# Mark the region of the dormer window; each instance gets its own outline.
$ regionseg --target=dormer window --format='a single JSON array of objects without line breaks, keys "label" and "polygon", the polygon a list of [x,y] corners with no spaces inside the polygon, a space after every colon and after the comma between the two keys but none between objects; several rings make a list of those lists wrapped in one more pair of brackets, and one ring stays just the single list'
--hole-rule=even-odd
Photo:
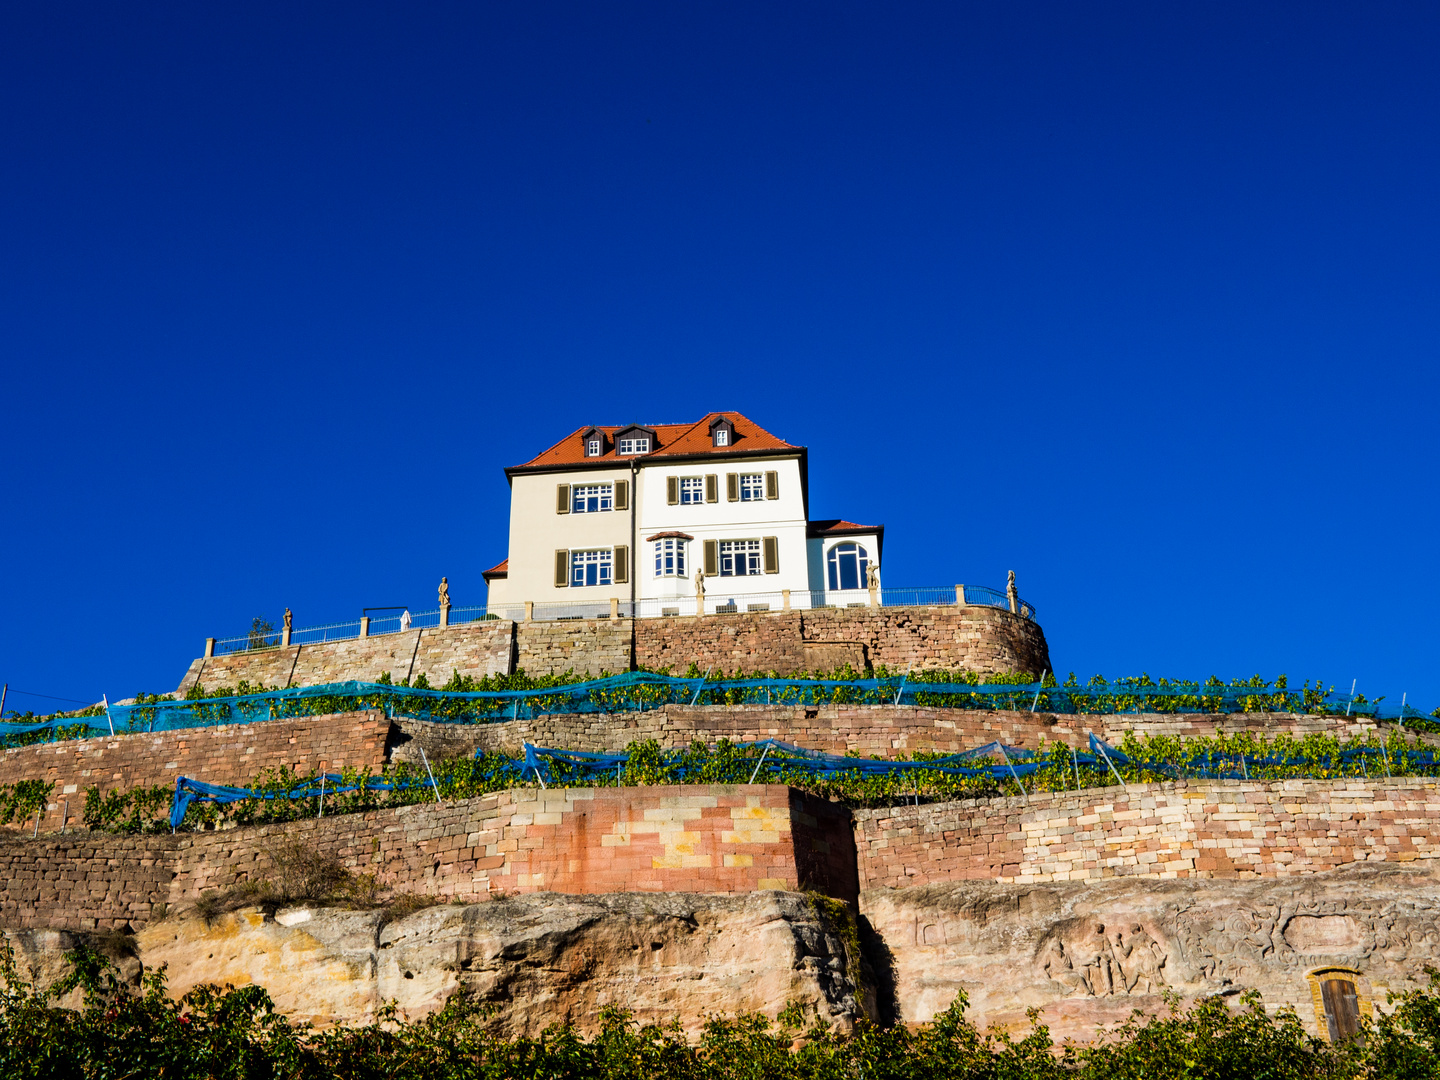
[{"label": "dormer window", "polygon": [[587,440],[585,444],[585,456],[590,457],[596,457],[601,456],[601,441],[598,437],[594,437]]},{"label": "dormer window", "polygon": [[735,434],[733,423],[724,417],[717,417],[711,421],[709,428],[713,446],[718,448],[723,447],[728,447],[734,444]]},{"label": "dormer window", "polygon": [[633,455],[650,453],[650,440],[648,436],[631,437],[618,440],[618,454],[623,455]]}]

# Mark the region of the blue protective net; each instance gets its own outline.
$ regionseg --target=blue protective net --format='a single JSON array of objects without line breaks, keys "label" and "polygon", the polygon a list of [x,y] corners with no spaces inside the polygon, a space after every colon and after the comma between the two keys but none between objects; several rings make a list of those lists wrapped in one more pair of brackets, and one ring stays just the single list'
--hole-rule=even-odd
[{"label": "blue protective net", "polygon": [[[1189,757],[1182,763],[1129,755],[1092,733],[1086,750],[1067,750],[1057,745],[1040,752],[995,742],[962,752],[923,760],[888,760],[859,758],[812,750],[774,739],[738,744],[732,748],[744,754],[743,774],[730,782],[777,782],[795,780],[798,775],[821,781],[847,777],[919,777],[938,775],[1012,782],[1026,794],[1026,781],[1043,769],[1060,769],[1062,778],[1073,768],[1080,788],[1079,769],[1109,771],[1119,783],[1159,779],[1259,779],[1269,770],[1319,778],[1341,775],[1387,775],[1393,761],[1397,769],[1410,775],[1435,775],[1440,769],[1433,750],[1410,746],[1399,750],[1373,746],[1329,750],[1323,757],[1299,764],[1294,758],[1257,754],[1206,754]],[[631,751],[612,753],[572,751],[524,744],[523,758],[498,760],[480,750],[475,757],[486,769],[486,779],[517,785],[607,786],[621,784],[637,754]],[[359,791],[388,792],[430,787],[438,801],[442,793],[433,776],[404,780],[352,778],[325,773],[282,791],[216,785],[178,777],[170,819],[172,828],[178,828],[192,802],[232,803],[248,799],[275,800],[313,799]],[[661,752],[658,759],[646,750],[646,763],[662,767],[668,783],[714,782],[702,772],[708,765],[688,748]]]},{"label": "blue protective net", "polygon": [[175,730],[376,708],[390,715],[450,723],[485,723],[563,713],[610,713],[648,710],[670,704],[768,704],[772,705],[883,704],[988,710],[1018,710],[1068,714],[1157,713],[1311,712],[1430,722],[1414,708],[1382,708],[1373,702],[1347,701],[1347,696],[1264,687],[1230,687],[1200,684],[1141,685],[1133,681],[1090,687],[924,682],[924,676],[837,680],[769,678],[741,679],[681,678],[637,671],[563,686],[513,691],[446,691],[353,681],[233,696],[109,707],[107,714],[85,718],[59,717],[35,724],[0,723],[0,735],[36,739]]}]

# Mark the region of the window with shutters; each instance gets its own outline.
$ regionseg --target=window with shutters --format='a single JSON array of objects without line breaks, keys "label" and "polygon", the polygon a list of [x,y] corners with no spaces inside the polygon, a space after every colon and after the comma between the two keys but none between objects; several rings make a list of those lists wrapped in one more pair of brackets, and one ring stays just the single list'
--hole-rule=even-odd
[{"label": "window with shutters", "polygon": [[684,477],[679,480],[679,500],[682,505],[692,505],[701,503],[705,501],[704,478],[700,477]]},{"label": "window with shutters", "polygon": [[597,457],[601,455],[601,440],[598,438],[587,439],[585,452],[587,457]]},{"label": "window with shutters", "polygon": [[614,484],[596,484],[594,485],[575,485],[572,490],[572,499],[571,508],[574,513],[580,513],[610,511],[614,509]]},{"label": "window with shutters", "polygon": [[867,568],[869,563],[867,549],[856,543],[848,542],[837,545],[831,549],[827,557],[828,585],[830,590],[858,589],[865,586]]},{"label": "window with shutters", "polygon": [[650,452],[650,440],[648,436],[619,439],[617,450],[620,455],[633,455],[646,453]]},{"label": "window with shutters", "polygon": [[762,546],[760,540],[739,540],[737,541],[720,541],[719,546],[719,577],[758,575],[762,573]]},{"label": "window with shutters", "polygon": [[575,587],[612,585],[614,565],[612,548],[574,552],[570,552],[571,568],[570,584]]},{"label": "window with shutters", "polygon": [[763,474],[742,474],[739,479],[739,493],[740,501],[756,501],[765,499],[764,482]]},{"label": "window with shutters", "polygon": [[673,537],[654,541],[655,577],[686,577],[685,541]]}]

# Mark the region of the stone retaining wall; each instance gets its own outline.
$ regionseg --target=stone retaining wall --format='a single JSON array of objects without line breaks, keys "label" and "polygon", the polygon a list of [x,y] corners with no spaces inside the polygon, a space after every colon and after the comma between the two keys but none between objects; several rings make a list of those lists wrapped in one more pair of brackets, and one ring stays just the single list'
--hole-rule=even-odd
[{"label": "stone retaining wall", "polygon": [[[40,830],[60,829],[67,821],[73,827],[81,821],[86,788],[94,786],[105,792],[172,783],[181,775],[218,784],[247,785],[268,769],[289,768],[300,773],[349,767],[378,769],[385,764],[391,723],[383,714],[371,711],[154,733],[44,743],[0,752],[0,785],[38,779],[55,783]],[[21,827],[34,826],[33,817]]]},{"label": "stone retaining wall", "polygon": [[268,686],[303,686],[356,679],[371,682],[387,671],[396,682],[424,674],[433,686],[443,685],[455,672],[476,677],[522,669],[534,675],[631,671],[635,667],[684,671],[691,665],[728,672],[832,670],[848,663],[859,670],[883,664],[895,671],[932,669],[1039,673],[1053,668],[1042,629],[1035,623],[995,607],[954,606],[839,609],[617,620],[601,619],[523,622],[494,620],[324,643],[196,658],[178,688],[234,686],[241,680]]},{"label": "stone retaining wall", "polygon": [[1071,716],[884,706],[669,706],[650,711],[620,714],[564,714],[488,724],[442,724],[398,718],[393,721],[374,711],[39,744],[0,752],[0,785],[38,778],[55,783],[42,831],[80,821],[85,789],[95,785],[104,792],[173,783],[179,774],[219,784],[248,785],[266,770],[286,767],[303,774],[320,769],[379,768],[395,760],[419,763],[421,746],[432,760],[473,755],[478,748],[519,754],[523,742],[574,750],[621,751],[631,742],[654,739],[666,748],[725,739],[737,742],[774,738],[825,751],[894,758],[922,751],[955,752],[996,740],[1033,749],[1048,740],[1083,747],[1092,731],[1116,742],[1126,733],[1200,735],[1243,730],[1270,735],[1326,731],[1345,737],[1373,729],[1370,721],[1285,714]]},{"label": "stone retaining wall", "polygon": [[713,665],[718,671],[774,671],[782,675],[807,670],[830,670],[848,662],[857,669],[884,665],[895,671],[935,669],[987,672],[1029,671],[1037,677],[1052,666],[1043,632],[1037,623],[997,608],[979,606],[840,609],[644,619],[635,622],[635,661],[639,667],[683,671],[692,663],[702,670]]},{"label": "stone retaining wall", "polygon": [[661,892],[742,893],[773,889],[816,889],[853,903],[858,895],[852,835],[845,809],[786,787],[771,785],[717,785],[658,788],[515,790],[472,799],[207,833],[130,837],[99,833],[0,840],[0,926],[9,929],[44,927],[78,930],[143,924],[158,915],[158,906],[191,903],[203,893],[270,876],[277,844],[297,841],[308,851],[337,858],[358,873],[373,874],[386,892],[412,892],[463,900],[484,900],[497,893],[560,892],[564,893]]},{"label": "stone retaining wall", "polygon": [[683,747],[696,740],[712,744],[722,737],[736,743],[775,738],[809,748],[840,753],[854,750],[866,756],[893,758],[921,751],[957,752],[998,740],[1010,745],[1034,749],[1053,741],[1084,749],[1091,733],[1116,743],[1127,733],[1192,737],[1244,731],[1267,736],[1323,732],[1343,738],[1362,736],[1376,727],[1370,719],[1288,714],[1172,714],[1076,715],[876,705],[771,706],[690,706],[673,704],[641,712],[598,714],[560,714],[481,725],[452,725],[397,719],[396,723],[415,746],[398,750],[404,760],[419,760],[418,745],[432,757],[471,754],[480,749],[517,754],[525,741],[540,746],[599,752],[622,752],[630,742],[654,739],[665,747]]},{"label": "stone retaining wall", "polygon": [[632,624],[629,620],[586,619],[528,622],[516,623],[516,666],[532,675],[562,674],[568,671],[586,675],[615,674],[632,670]]},{"label": "stone retaining wall", "polygon": [[1430,860],[1440,857],[1440,787],[1435,779],[1403,778],[1392,780],[1198,781],[1092,789],[1076,793],[1036,793],[1027,800],[1017,797],[859,810],[854,813],[861,889],[898,888],[971,880],[1026,884],[1133,876],[1163,878],[1256,878],[1313,874],[1356,863]]},{"label": "stone retaining wall", "polygon": [[375,681],[387,671],[394,682],[425,676],[432,686],[442,686],[456,671],[476,677],[514,671],[514,623],[504,620],[487,620],[445,628],[430,628],[363,638],[198,658],[192,662],[178,688],[182,694],[199,682],[204,688],[235,687],[241,680],[270,687],[306,686],[352,680]]}]

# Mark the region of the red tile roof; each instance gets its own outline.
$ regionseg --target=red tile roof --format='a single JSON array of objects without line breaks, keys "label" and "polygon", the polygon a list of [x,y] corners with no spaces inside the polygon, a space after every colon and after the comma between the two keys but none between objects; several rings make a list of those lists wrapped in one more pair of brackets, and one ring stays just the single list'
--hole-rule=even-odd
[{"label": "red tile roof", "polygon": [[840,519],[823,519],[809,522],[808,535],[815,537],[830,535],[841,535],[865,533],[882,533],[884,526],[874,526],[862,525]]},{"label": "red tile roof", "polygon": [[508,576],[508,556],[507,559],[482,573],[482,578],[488,583],[493,577],[504,577]]},{"label": "red tile roof", "polygon": [[[788,443],[760,427],[741,414],[734,412],[717,412],[708,414],[693,424],[639,425],[655,433],[658,446],[648,454],[619,456],[615,449],[613,435],[638,425],[594,426],[606,435],[606,451],[599,457],[584,456],[581,437],[591,426],[579,428],[528,462],[507,470],[604,465],[613,468],[617,462],[685,457],[700,455],[718,457],[790,450],[801,451],[805,448]],[[724,447],[713,447],[709,427],[711,421],[720,418],[730,421],[735,429],[732,444]]]},{"label": "red tile roof", "polygon": [[662,539],[671,538],[693,541],[694,537],[679,531],[668,531],[666,532],[661,532],[645,538],[646,543]]}]

